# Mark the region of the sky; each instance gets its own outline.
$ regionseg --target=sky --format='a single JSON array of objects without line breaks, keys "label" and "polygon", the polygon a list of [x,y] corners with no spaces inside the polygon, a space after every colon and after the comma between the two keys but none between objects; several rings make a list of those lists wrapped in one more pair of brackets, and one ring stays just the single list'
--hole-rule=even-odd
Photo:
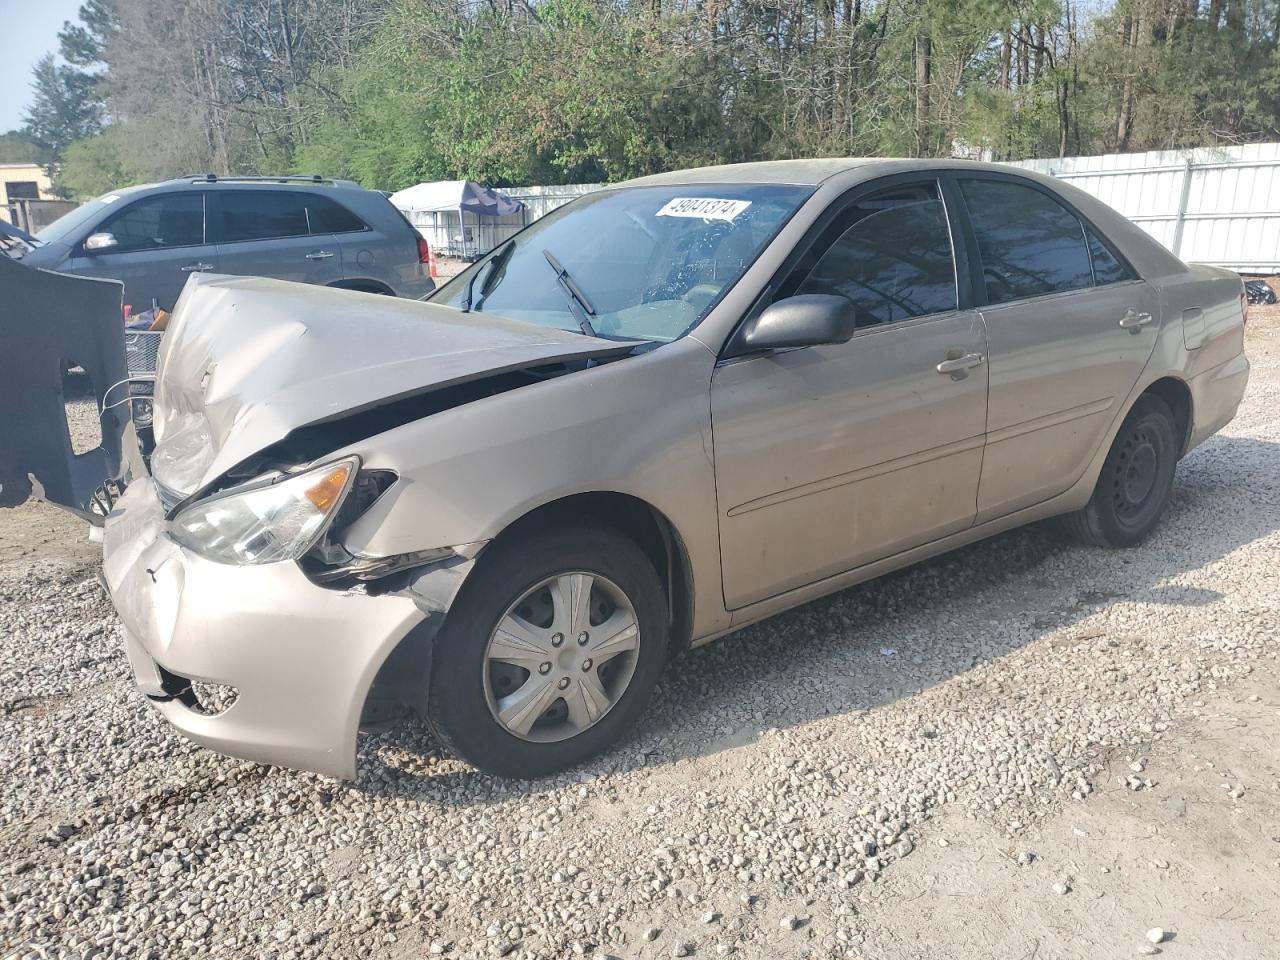
[{"label": "sky", "polygon": [[32,69],[40,57],[56,48],[58,32],[65,20],[75,20],[82,0],[0,0],[0,38],[4,39],[0,47],[0,133],[22,126],[23,116],[31,98],[30,82]]}]

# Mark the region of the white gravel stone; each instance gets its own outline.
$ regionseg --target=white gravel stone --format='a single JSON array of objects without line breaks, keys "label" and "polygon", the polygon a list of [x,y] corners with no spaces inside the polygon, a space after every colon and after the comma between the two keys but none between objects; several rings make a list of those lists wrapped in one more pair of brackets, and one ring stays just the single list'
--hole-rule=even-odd
[{"label": "white gravel stone", "polygon": [[[674,938],[720,905],[719,925],[700,933],[751,958],[770,956],[768,945],[806,923],[793,910],[814,918],[787,950],[839,957],[858,943],[843,902],[881,896],[906,850],[934,842],[929,817],[940,808],[1008,828],[1007,852],[1031,841],[1041,815],[1090,798],[1118,773],[1149,787],[1146,750],[1165,731],[1195,722],[1196,700],[1234,683],[1277,650],[1275,504],[1280,503],[1280,377],[1255,364],[1246,405],[1227,438],[1213,439],[1179,463],[1172,514],[1141,547],[1116,553],[1063,545],[1044,527],[1029,528],[778,616],[685,656],[669,669],[630,746],[536,783],[498,781],[444,755],[418,723],[361,739],[355,784],[234,760],[185,742],[133,688],[120,622],[95,581],[98,561],[79,524],[44,506],[0,512],[0,854],[0,942],[43,955],[325,957],[386,955],[389,936],[400,954],[480,958],[507,944],[523,960],[561,960],[577,945],[631,957],[636,939]],[[1227,804],[1247,798],[1241,785],[1206,766]],[[1158,846],[1136,861],[1138,872],[1169,869]],[[1136,806],[1161,800],[1159,789],[1130,798]],[[1045,865],[1074,869],[1045,849]],[[1025,873],[1038,891],[1053,879]],[[1219,496],[1247,484],[1249,497]],[[97,416],[88,404],[76,422]]]}]

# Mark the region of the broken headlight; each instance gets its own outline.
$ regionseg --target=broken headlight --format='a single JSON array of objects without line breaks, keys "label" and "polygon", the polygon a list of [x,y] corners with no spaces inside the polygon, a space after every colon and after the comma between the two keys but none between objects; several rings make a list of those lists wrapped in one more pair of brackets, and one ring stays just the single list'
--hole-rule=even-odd
[{"label": "broken headlight", "polygon": [[261,564],[300,559],[319,541],[350,489],[359,467],[359,458],[353,456],[295,474],[280,476],[231,489],[198,502],[185,509],[169,522],[169,532],[175,541],[202,556],[217,562],[240,565]]},{"label": "broken headlight", "polygon": [[212,462],[215,453],[209,424],[202,414],[196,413],[174,418],[167,424],[152,456],[150,467],[154,479],[168,489],[182,493],[184,497],[197,489],[204,474]]}]

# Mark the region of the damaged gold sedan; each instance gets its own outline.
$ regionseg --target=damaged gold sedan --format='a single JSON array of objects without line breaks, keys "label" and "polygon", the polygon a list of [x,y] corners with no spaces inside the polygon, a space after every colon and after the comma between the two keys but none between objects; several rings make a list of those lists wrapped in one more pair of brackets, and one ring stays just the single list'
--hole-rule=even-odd
[{"label": "damaged gold sedan", "polygon": [[194,277],[186,286],[160,354],[151,475],[135,476],[104,522],[104,569],[139,688],[191,739],[237,756],[352,778],[360,721],[388,702],[420,710],[447,748],[486,771],[529,778],[577,763],[608,747],[638,720],[669,656],[800,603],[1011,527],[1054,516],[1086,542],[1122,547],[1144,540],[1165,513],[1178,459],[1233,418],[1247,381],[1242,281],[1223,269],[1185,265],[1112,210],[1070,186],[995,166],[959,162],[818,160],[701,169],[642,179],[588,195],[536,222],[419,304],[248,278]]}]

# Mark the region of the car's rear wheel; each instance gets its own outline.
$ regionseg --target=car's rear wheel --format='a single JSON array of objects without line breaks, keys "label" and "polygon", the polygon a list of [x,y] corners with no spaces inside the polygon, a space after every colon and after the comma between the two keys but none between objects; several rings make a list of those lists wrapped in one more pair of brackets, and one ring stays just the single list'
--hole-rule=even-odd
[{"label": "car's rear wheel", "polygon": [[659,577],[643,551],[621,533],[606,529],[540,529],[512,541],[495,543],[482,557],[450,610],[436,642],[428,707],[428,719],[444,747],[482,770],[499,775],[532,779],[578,763],[611,746],[638,719],[661,672],[668,646],[667,606]]},{"label": "car's rear wheel", "polygon": [[1167,404],[1155,395],[1142,395],[1124,421],[1107,456],[1092,497],[1084,508],[1063,518],[1068,531],[1082,542],[1101,546],[1124,547],[1135,545],[1147,537],[1157,525],[1169,502],[1177,460],[1174,417]]}]

